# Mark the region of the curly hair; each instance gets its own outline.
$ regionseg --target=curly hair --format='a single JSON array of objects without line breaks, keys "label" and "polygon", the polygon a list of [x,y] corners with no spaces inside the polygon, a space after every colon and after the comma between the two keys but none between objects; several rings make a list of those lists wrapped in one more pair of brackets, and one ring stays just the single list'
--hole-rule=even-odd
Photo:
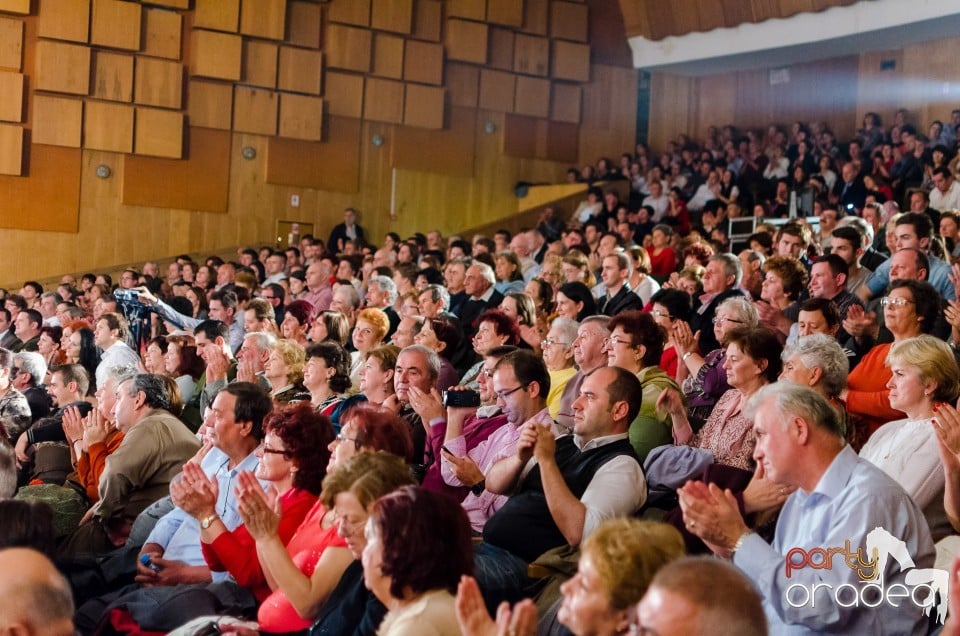
[{"label": "curly hair", "polygon": [[493,325],[496,333],[500,336],[507,336],[507,340],[503,344],[516,345],[520,342],[519,324],[517,320],[509,316],[501,310],[497,309],[488,309],[479,316],[476,322],[478,326],[484,322],[488,322]]},{"label": "curly hair", "polygon": [[266,433],[273,433],[279,437],[286,449],[284,456],[298,468],[293,475],[293,486],[316,495],[320,493],[330,455],[329,445],[334,439],[333,426],[327,417],[318,413],[309,402],[300,402],[276,409],[265,418],[264,429]]},{"label": "curly hair", "polygon": [[404,486],[376,501],[369,521],[382,546],[382,573],[390,578],[390,594],[396,598],[402,598],[405,591],[409,589],[415,594],[421,594],[431,590],[444,589],[454,594],[461,576],[473,573],[473,548],[469,521],[463,508],[449,497],[413,486]]},{"label": "curly hair", "polygon": [[303,369],[306,359],[305,352],[302,346],[294,340],[284,339],[280,339],[274,344],[273,349],[288,367],[287,376],[290,383],[295,384],[302,382],[303,376]]},{"label": "curly hair", "polygon": [[765,273],[772,273],[781,279],[785,295],[791,300],[796,300],[803,291],[807,283],[808,275],[806,269],[800,261],[789,257],[781,256],[773,256],[765,261],[762,268]]},{"label": "curly hair", "polygon": [[314,311],[313,305],[305,300],[295,300],[284,307],[284,316],[289,315],[295,318],[301,326],[308,324]]},{"label": "curly hair", "polygon": [[700,265],[706,267],[709,260],[716,252],[710,244],[701,242],[697,242],[689,245],[682,250],[681,255],[681,259],[684,263],[688,257],[692,257],[696,259]]},{"label": "curly hair", "polygon": [[612,317],[608,324],[608,328],[611,332],[619,326],[630,339],[630,347],[635,348],[641,346],[645,347],[645,352],[642,361],[643,367],[651,367],[659,364],[667,337],[665,331],[654,319],[650,313],[634,310],[621,312]]},{"label": "curly hair", "polygon": [[329,388],[337,393],[343,393],[351,386],[350,371],[350,355],[339,343],[329,340],[310,346],[306,352],[307,359],[316,357],[323,359],[329,369],[334,369],[335,373],[328,381]]},{"label": "curly hair", "polygon": [[363,320],[370,324],[374,330],[374,336],[378,341],[383,339],[389,331],[390,327],[390,322],[388,317],[382,310],[374,308],[366,308],[357,313],[357,322]]},{"label": "curly hair", "polygon": [[357,454],[338,467],[324,479],[320,499],[327,509],[333,509],[337,495],[346,492],[352,493],[365,509],[369,509],[377,499],[403,486],[417,485],[409,467],[403,459],[387,451],[369,451]]},{"label": "curly hair", "polygon": [[399,456],[409,463],[413,458],[413,442],[409,424],[397,415],[382,407],[366,402],[350,407],[340,416],[341,428],[349,424],[354,427],[356,436],[355,443],[357,450],[383,450]]}]

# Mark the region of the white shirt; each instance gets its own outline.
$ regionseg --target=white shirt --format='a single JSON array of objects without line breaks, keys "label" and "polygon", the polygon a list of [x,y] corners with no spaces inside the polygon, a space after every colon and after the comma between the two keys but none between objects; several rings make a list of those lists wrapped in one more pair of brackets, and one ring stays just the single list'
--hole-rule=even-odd
[{"label": "white shirt", "polygon": [[941,212],[952,210],[960,209],[960,183],[954,180],[950,187],[946,193],[942,193],[939,189],[935,188],[931,191],[929,196],[930,202],[930,207]]}]

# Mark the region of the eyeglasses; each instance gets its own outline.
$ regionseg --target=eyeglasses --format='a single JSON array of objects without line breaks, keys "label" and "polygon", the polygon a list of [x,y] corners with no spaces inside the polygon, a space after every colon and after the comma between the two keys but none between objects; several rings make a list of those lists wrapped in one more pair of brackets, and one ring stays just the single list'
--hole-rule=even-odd
[{"label": "eyeglasses", "polygon": [[880,302],[883,307],[890,306],[898,307],[902,307],[908,304],[916,304],[914,300],[912,300],[902,297],[898,297],[886,296],[882,298]]},{"label": "eyeglasses", "polygon": [[630,344],[628,340],[621,339],[615,336],[609,336],[603,340],[603,345],[611,345]]},{"label": "eyeglasses", "polygon": [[280,455],[287,456],[288,451],[279,449],[273,449],[266,446],[262,446],[261,449],[262,453],[267,454],[275,454]]},{"label": "eyeglasses", "polygon": [[653,310],[649,313],[656,318],[666,318],[672,320],[675,318],[668,313],[657,310]]},{"label": "eyeglasses", "polygon": [[496,399],[499,401],[503,400],[504,402],[507,397],[520,390],[525,388],[527,385],[521,385],[510,390],[495,392]]},{"label": "eyeglasses", "polygon": [[489,379],[493,379],[492,378],[494,374],[494,370],[486,369],[482,369],[480,373]]},{"label": "eyeglasses", "polygon": [[551,339],[552,338],[547,338],[541,341],[541,348],[545,349],[554,345],[558,345],[567,346],[572,343],[563,342]]},{"label": "eyeglasses", "polygon": [[716,316],[712,319],[712,323],[715,324],[721,323],[725,321],[726,322],[737,324],[744,324],[744,321],[730,318],[726,317]]},{"label": "eyeglasses", "polygon": [[350,438],[346,436],[342,431],[335,436],[334,440],[337,444],[348,441],[351,441],[359,448],[360,443],[358,438]]}]

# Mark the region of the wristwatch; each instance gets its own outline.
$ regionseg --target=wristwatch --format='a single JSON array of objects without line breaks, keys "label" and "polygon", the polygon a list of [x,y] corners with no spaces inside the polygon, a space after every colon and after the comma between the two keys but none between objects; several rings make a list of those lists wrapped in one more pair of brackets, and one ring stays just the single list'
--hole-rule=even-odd
[{"label": "wristwatch", "polygon": [[476,496],[480,496],[485,490],[485,479],[475,484],[471,488],[471,492]]},{"label": "wristwatch", "polygon": [[682,362],[686,362],[687,358],[689,358],[695,352],[687,352],[682,355],[681,360]]},{"label": "wristwatch", "polygon": [[213,522],[217,520],[220,517],[215,513],[204,518],[200,521],[200,525],[202,529],[209,529]]}]

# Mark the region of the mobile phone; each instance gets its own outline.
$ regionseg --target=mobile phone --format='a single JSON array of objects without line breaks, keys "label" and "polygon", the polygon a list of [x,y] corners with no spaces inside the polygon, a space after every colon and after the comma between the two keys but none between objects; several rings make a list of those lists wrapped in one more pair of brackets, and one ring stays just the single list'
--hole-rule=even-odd
[{"label": "mobile phone", "polygon": [[441,450],[451,455],[456,455],[445,446],[445,445],[441,445]]}]

